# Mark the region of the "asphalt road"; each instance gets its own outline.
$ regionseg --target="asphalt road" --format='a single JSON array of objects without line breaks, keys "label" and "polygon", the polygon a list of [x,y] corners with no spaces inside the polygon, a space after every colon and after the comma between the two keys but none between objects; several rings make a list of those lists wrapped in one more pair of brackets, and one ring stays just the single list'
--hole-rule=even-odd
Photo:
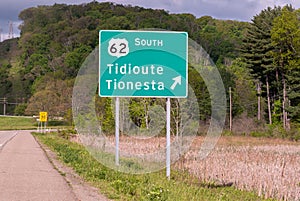
[{"label": "asphalt road", "polygon": [[13,140],[13,137],[17,135],[18,132],[16,131],[0,131],[0,150],[4,147],[6,143],[10,141],[12,138]]},{"label": "asphalt road", "polygon": [[30,131],[0,131],[0,201],[57,201],[69,201],[78,200],[73,192],[71,187],[64,178],[53,166],[49,161],[45,153],[30,133]]}]

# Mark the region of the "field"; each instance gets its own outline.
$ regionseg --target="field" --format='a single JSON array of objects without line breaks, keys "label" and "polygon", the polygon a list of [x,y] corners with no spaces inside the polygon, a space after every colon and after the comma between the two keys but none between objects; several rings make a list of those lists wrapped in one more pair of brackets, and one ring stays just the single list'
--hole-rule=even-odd
[{"label": "field", "polygon": [[[263,198],[275,198],[281,200],[300,200],[300,143],[280,139],[245,137],[239,137],[225,136],[220,138],[217,145],[209,156],[203,159],[199,158],[199,150],[204,139],[203,137],[197,137],[193,142],[189,151],[174,164],[174,168],[186,171],[197,177],[202,182],[220,186],[232,185],[239,189],[249,191],[253,191]],[[154,138],[142,140],[126,137],[122,137],[120,141],[120,152],[129,153],[132,155],[151,153],[165,145],[165,138]],[[165,154],[156,155],[158,161],[165,161]],[[112,144],[115,142],[112,136],[108,141]]]},{"label": "field", "polygon": [[[223,188],[227,186],[232,186],[243,191],[253,192],[261,197],[261,199],[271,198],[281,200],[300,200],[300,143],[286,140],[266,138],[244,137],[238,137],[226,136],[220,138],[217,145],[209,156],[203,159],[198,158],[198,153],[204,138],[199,136],[194,140],[188,152],[176,162],[172,166],[173,169],[190,173],[195,179],[192,183],[196,185],[217,188]],[[120,137],[120,152],[121,156],[126,157],[130,155],[144,155],[152,152],[165,146],[165,138],[156,137],[148,139],[137,139],[124,136]],[[114,137],[106,137],[106,151],[114,154],[114,150],[110,145],[114,146]],[[165,155],[161,154],[156,156],[157,161],[165,161]]]},{"label": "field", "polygon": [[198,149],[196,148],[200,146],[203,139],[199,138],[193,145],[192,150],[187,153],[176,165],[177,168],[186,170],[201,180],[211,182],[225,184],[231,184],[241,190],[254,191],[260,196],[267,198],[271,197],[282,200],[300,200],[300,143],[292,142],[283,140],[263,138],[235,137],[222,137],[212,153],[208,157],[203,160],[197,160]]},{"label": "field", "polygon": [[36,120],[34,118],[30,117],[20,117],[4,116],[0,116],[0,130],[14,130],[31,129],[36,129],[35,122],[36,124]]},{"label": "field", "polygon": [[[33,117],[19,116],[0,116],[0,130],[33,130],[37,129],[38,125],[37,119]],[[49,120],[47,123],[47,129],[68,129],[72,127],[68,125],[67,122],[60,120]]]},{"label": "field", "polygon": [[[36,138],[55,152],[64,163],[71,167],[82,177],[87,181],[99,188],[100,192],[104,194],[109,198],[113,200],[150,200],[163,201],[167,200],[174,201],[194,200],[217,201],[224,200],[229,201],[233,200],[237,201],[241,200],[246,201],[273,200],[271,199],[265,199],[258,196],[253,192],[239,190],[232,186],[220,186],[202,182],[198,178],[183,171],[176,170],[175,167],[172,167],[171,176],[170,180],[166,179],[165,174],[165,170],[153,173],[136,175],[132,174],[127,174],[112,170],[104,166],[97,161],[87,152],[83,146],[60,137],[54,133],[49,134],[35,134]],[[121,140],[121,144],[125,146],[129,143],[127,140],[126,144],[122,144],[126,138],[122,137]],[[163,138],[156,138],[158,139],[163,142]],[[144,147],[140,143],[139,147]],[[113,138],[108,139],[113,141]],[[146,145],[151,147],[151,144]]]}]

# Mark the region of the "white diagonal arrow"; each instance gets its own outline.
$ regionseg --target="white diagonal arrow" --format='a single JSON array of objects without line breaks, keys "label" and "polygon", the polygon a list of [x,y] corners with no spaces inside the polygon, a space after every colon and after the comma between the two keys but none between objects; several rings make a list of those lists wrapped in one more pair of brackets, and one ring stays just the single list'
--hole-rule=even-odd
[{"label": "white diagonal arrow", "polygon": [[170,88],[172,89],[170,90],[174,90],[177,85],[177,84],[181,85],[181,76],[178,76],[172,79],[173,81],[174,79],[174,82]]}]

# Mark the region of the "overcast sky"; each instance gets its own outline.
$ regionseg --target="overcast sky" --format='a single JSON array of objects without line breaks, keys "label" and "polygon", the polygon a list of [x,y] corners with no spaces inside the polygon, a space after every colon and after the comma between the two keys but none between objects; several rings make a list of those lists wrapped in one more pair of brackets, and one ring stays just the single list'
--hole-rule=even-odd
[{"label": "overcast sky", "polygon": [[[258,14],[261,10],[266,8],[269,6],[273,7],[274,5],[283,6],[287,4],[292,4],[296,8],[300,8],[300,0],[112,0],[112,2],[129,5],[128,4],[146,7],[149,8],[156,8],[168,10],[171,13],[191,13],[198,17],[205,15],[209,15],[218,19],[230,19],[244,21],[250,21],[254,15]],[[33,7],[39,5],[51,5],[55,3],[76,4],[91,2],[93,0],[22,0],[1,0],[0,5],[0,29],[2,29],[2,40],[6,38],[9,30],[9,21],[13,22],[14,36],[19,36],[19,31],[16,27],[21,23],[18,19],[19,12],[26,8]],[[105,2],[105,0],[97,0],[100,2]]]}]

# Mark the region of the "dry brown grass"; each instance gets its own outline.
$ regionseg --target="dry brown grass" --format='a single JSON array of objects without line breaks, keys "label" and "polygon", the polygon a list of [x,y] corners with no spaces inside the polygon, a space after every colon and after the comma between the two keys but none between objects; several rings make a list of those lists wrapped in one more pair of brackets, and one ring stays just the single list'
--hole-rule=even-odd
[{"label": "dry brown grass", "polygon": [[[198,152],[205,137],[196,137],[189,151],[179,160],[174,165],[175,168],[185,170],[193,174],[198,178],[200,183],[205,182],[213,183],[220,185],[232,184],[239,189],[256,192],[259,195],[266,198],[275,198],[285,200],[300,200],[300,143],[278,139],[246,137],[238,137],[226,136],[219,139],[218,143],[210,155],[203,160],[198,158]],[[155,137],[147,139],[141,139],[125,136],[120,136],[120,153],[129,154],[133,156],[146,155],[160,150],[164,150],[166,141],[164,137]],[[110,145],[105,150],[114,153],[114,136],[106,137],[106,145]],[[157,160],[163,161],[165,156],[162,151]]]},{"label": "dry brown grass", "polygon": [[243,190],[254,191],[259,195],[267,198],[271,197],[284,200],[300,200],[300,144],[298,143],[277,139],[238,137],[222,137],[212,153],[202,161],[197,158],[199,148],[203,139],[198,138],[193,145],[193,147],[176,165],[177,168],[184,169],[197,176],[200,181],[211,182],[222,184],[232,183],[236,187]]}]

